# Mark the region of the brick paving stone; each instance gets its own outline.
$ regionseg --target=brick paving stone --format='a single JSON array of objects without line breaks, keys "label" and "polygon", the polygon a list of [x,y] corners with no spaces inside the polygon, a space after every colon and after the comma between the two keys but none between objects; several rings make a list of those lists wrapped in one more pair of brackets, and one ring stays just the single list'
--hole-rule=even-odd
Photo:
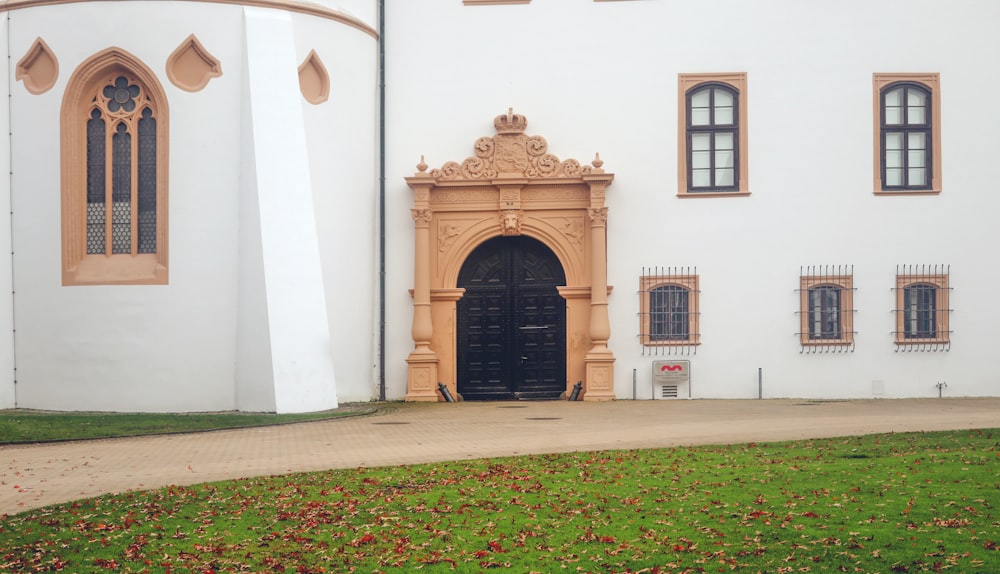
[{"label": "brick paving stone", "polygon": [[588,450],[626,449],[787,440],[882,433],[1000,427],[1000,398],[823,401],[803,400],[690,400],[587,402],[552,401],[389,404],[376,415],[268,427],[189,434],[0,447],[0,515],[107,493],[257,476],[339,468],[372,467],[488,457]]}]

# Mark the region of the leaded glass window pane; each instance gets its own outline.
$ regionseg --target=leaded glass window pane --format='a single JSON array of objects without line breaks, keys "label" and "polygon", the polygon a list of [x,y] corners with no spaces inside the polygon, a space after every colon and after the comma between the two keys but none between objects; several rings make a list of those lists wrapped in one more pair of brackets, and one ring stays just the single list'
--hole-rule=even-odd
[{"label": "leaded glass window pane", "polygon": [[112,139],[113,148],[112,169],[112,254],[131,254],[131,167],[132,163],[131,136],[128,132],[124,122],[120,122]]},{"label": "leaded glass window pane", "polygon": [[156,121],[150,109],[145,107],[138,123],[138,188],[137,192],[138,212],[138,253],[156,253]]},{"label": "leaded glass window pane", "polygon": [[105,124],[100,110],[95,109],[91,113],[91,117],[87,122],[87,254],[105,254],[106,213],[105,206],[106,196],[105,179],[106,137]]},{"label": "leaded glass window pane", "polygon": [[131,112],[135,110],[136,106],[135,98],[139,95],[140,91],[139,87],[134,84],[129,84],[129,80],[125,76],[120,76],[115,79],[114,85],[105,86],[103,93],[104,97],[108,99],[107,107],[110,112],[116,112],[123,110],[127,112]]}]

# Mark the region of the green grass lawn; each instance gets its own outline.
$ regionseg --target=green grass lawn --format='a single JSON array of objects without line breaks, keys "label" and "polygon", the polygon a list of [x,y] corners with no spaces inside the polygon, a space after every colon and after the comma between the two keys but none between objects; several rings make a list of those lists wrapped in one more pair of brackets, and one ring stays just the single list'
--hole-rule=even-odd
[{"label": "green grass lawn", "polygon": [[16,514],[0,520],[0,571],[131,572],[475,572],[495,570],[514,572],[921,572],[1000,573],[1000,430],[947,432],[879,435],[768,444],[563,454],[289,475],[113,495]]},{"label": "green grass lawn", "polygon": [[376,407],[367,405],[349,405],[338,409],[324,412],[297,414],[249,413],[235,412],[178,414],[138,413],[65,413],[24,410],[0,410],[0,445],[17,443],[133,436],[155,434],[193,432],[281,424],[326,419],[357,414],[375,412]]}]

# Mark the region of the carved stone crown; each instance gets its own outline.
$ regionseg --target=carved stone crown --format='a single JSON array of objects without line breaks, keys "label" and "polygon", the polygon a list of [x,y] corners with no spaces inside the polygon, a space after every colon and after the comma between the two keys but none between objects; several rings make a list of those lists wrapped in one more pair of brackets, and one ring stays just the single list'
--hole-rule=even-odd
[{"label": "carved stone crown", "polygon": [[494,121],[495,128],[498,134],[515,134],[524,132],[527,125],[527,120],[525,116],[513,113],[510,107],[507,114],[497,116]]},{"label": "carved stone crown", "polygon": [[461,180],[490,179],[501,177],[556,178],[577,178],[590,174],[603,174],[603,162],[597,155],[592,165],[583,165],[575,159],[562,160],[548,152],[546,139],[538,135],[529,136],[524,133],[528,122],[525,116],[516,114],[509,108],[507,114],[497,116],[494,121],[497,135],[480,137],[474,144],[475,156],[466,158],[461,164],[453,161],[446,162],[439,168],[426,172],[427,166],[421,155],[421,162],[417,166],[420,176],[428,175],[435,180]]}]

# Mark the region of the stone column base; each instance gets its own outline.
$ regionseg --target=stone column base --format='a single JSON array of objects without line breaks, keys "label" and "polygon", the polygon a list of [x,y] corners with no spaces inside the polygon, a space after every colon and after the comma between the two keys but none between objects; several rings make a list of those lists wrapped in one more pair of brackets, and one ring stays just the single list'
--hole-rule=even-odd
[{"label": "stone column base", "polygon": [[588,401],[609,401],[615,399],[614,388],[614,376],[613,365],[615,361],[614,357],[610,355],[590,356],[585,358],[586,370],[586,376],[583,400]]},{"label": "stone column base", "polygon": [[438,375],[438,360],[436,355],[411,353],[407,360],[408,364],[408,372],[406,402],[437,402],[441,400],[437,389]]}]

